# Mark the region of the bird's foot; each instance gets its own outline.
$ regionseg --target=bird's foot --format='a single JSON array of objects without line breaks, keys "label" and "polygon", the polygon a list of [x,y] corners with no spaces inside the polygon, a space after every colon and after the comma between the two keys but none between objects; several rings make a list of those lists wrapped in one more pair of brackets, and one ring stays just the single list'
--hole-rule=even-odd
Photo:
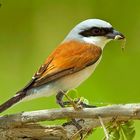
[{"label": "bird's foot", "polygon": [[[77,99],[73,101],[79,109],[82,108],[95,108],[97,106],[93,105],[90,105],[86,103],[83,102],[82,99],[78,98],[80,99]],[[71,104],[71,102],[67,101],[63,102],[63,105],[66,106],[70,106]]]},{"label": "bird's foot", "polygon": [[[60,90],[56,96],[57,103],[62,107],[64,108],[65,106],[72,105],[75,110],[79,110],[80,108],[80,106],[76,103],[78,102],[72,101],[74,100],[70,98],[64,91]],[[62,100],[63,98],[64,95],[66,97],[68,101],[65,102]]]},{"label": "bird's foot", "polygon": [[[97,107],[93,105],[89,105],[87,102],[86,104],[84,100],[86,99],[82,98],[83,97],[74,100],[65,93],[64,91],[60,90],[56,96],[57,103],[63,108],[67,106],[74,106],[72,107],[76,110],[79,110],[83,108],[93,108]],[[66,97],[68,101],[64,101],[62,100],[63,98],[64,95]]]},{"label": "bird's foot", "polygon": [[[72,99],[66,94],[65,93],[65,97],[69,100],[67,102],[63,102],[63,104],[67,105],[70,104],[68,105],[72,105],[75,110],[79,110],[82,109],[82,108],[80,104],[81,100],[79,99],[76,101],[75,101]],[[67,104],[67,103],[68,103],[69,104]]]}]

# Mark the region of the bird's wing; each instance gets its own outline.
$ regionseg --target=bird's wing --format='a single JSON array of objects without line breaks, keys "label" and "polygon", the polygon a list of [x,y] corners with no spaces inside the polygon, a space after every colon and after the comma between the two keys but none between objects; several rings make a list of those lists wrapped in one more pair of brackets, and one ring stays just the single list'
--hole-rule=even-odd
[{"label": "bird's wing", "polygon": [[29,89],[31,88],[40,86],[53,81],[67,75],[72,74],[81,70],[90,65],[94,64],[100,57],[102,52],[101,48],[90,44],[77,42],[78,41],[70,41],[60,45],[48,58],[45,63],[41,66],[37,73],[34,75],[33,80],[23,89]]}]

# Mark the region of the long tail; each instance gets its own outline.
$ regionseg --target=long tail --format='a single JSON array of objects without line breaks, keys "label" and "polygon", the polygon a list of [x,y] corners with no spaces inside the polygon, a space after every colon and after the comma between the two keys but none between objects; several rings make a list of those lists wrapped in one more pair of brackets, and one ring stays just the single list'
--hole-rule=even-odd
[{"label": "long tail", "polygon": [[11,98],[1,105],[0,106],[0,113],[6,110],[21,100],[26,96],[26,93],[27,92],[23,91],[16,94],[16,95]]}]

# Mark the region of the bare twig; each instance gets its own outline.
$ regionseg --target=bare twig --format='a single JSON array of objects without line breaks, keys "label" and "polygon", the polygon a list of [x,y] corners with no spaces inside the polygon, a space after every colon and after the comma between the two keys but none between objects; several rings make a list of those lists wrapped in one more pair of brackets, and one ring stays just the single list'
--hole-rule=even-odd
[{"label": "bare twig", "polygon": [[105,126],[101,117],[99,115],[98,119],[99,117],[100,122],[105,134],[106,140],[109,140],[109,135]]}]

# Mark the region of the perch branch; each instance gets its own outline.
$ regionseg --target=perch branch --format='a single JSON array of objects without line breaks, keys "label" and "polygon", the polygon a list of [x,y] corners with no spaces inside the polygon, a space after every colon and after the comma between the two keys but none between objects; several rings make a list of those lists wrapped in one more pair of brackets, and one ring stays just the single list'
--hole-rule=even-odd
[{"label": "perch branch", "polygon": [[89,132],[94,128],[101,126],[100,120],[97,118],[101,117],[104,124],[108,123],[109,122],[115,118],[117,120],[115,121],[120,121],[135,120],[140,119],[140,104],[128,104],[124,105],[114,105],[101,107],[93,108],[86,108],[79,110],[75,110],[72,108],[52,109],[27,112],[3,116],[0,117],[0,137],[4,139],[8,136],[8,138],[12,136],[13,137],[14,137],[18,140],[22,140],[24,137],[24,140],[31,138],[41,139],[46,138],[48,138],[48,140],[62,139],[63,140],[71,139],[75,140],[79,137],[79,133],[76,133],[79,131],[74,125],[70,124],[66,124],[62,126],[58,125],[52,126],[42,126],[35,123],[42,121],[49,121],[61,119],[75,118],[79,121],[77,122],[82,126],[82,130],[83,134],[85,134]]}]

